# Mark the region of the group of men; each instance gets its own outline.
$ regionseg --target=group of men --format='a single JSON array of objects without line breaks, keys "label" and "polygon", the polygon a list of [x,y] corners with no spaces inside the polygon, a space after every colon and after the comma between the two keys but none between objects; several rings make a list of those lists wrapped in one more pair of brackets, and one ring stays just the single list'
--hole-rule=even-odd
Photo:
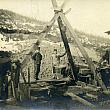
[{"label": "group of men", "polygon": [[[40,79],[38,77],[40,72],[40,68],[42,59],[42,55],[40,51],[40,47],[39,46],[35,49],[37,50],[32,54],[32,58],[34,61],[34,63],[35,67],[34,65],[35,69],[35,76],[36,80]],[[62,55],[58,54],[58,53],[57,49],[54,49],[53,51],[52,60],[53,74],[53,78],[57,79],[58,78],[56,73],[57,73],[56,69],[57,71],[56,67],[57,69],[60,65],[60,58],[64,56],[65,54],[66,56],[66,52],[63,54]]]}]

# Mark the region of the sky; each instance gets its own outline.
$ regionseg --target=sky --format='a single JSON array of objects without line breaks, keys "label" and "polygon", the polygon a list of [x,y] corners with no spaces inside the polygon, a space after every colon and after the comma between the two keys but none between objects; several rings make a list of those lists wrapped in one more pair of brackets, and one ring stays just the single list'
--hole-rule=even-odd
[{"label": "sky", "polygon": [[[104,34],[104,32],[110,30],[110,0],[65,0],[66,1],[66,5],[65,6],[64,11],[69,10],[67,9],[71,8],[71,12],[70,12],[66,15],[68,19],[72,26],[72,27],[85,32],[103,36],[108,37],[108,35]],[[32,17],[39,20],[44,21],[48,21],[52,18],[54,14],[52,5],[51,0],[0,0],[0,9],[7,9],[17,13],[21,14],[25,16]],[[63,2],[64,0],[57,0],[59,7]]]}]

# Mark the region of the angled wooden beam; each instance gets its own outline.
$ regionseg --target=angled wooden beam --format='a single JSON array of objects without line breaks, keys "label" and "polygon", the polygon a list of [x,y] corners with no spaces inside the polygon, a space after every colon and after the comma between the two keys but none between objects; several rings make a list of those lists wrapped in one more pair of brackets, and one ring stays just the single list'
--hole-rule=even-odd
[{"label": "angled wooden beam", "polygon": [[57,4],[57,1],[55,0],[51,0],[52,2],[52,4],[55,11],[58,7]]},{"label": "angled wooden beam", "polygon": [[71,11],[71,8],[69,8],[64,14],[66,15],[67,14]]},{"label": "angled wooden beam", "polygon": [[46,25],[42,32],[39,33],[46,33],[47,34],[50,30],[59,16],[60,15],[56,14],[54,16],[48,24],[49,25]]},{"label": "angled wooden beam", "polygon": [[[54,25],[55,21],[57,21],[57,20],[59,16],[60,15],[56,14],[54,16],[49,23],[40,34],[43,33],[44,33],[44,36],[46,36],[48,32],[49,32],[53,25]],[[30,57],[31,54],[30,53],[35,51],[36,47],[35,43],[30,50],[28,55],[26,55],[24,59],[21,63],[22,70],[29,61],[31,56]],[[37,40],[36,39],[36,41],[37,41]]]},{"label": "angled wooden beam", "polygon": [[74,100],[76,100],[83,104],[92,108],[96,108],[96,106],[86,100],[79,96],[73,93],[67,93],[67,92],[63,95],[68,96],[69,96]]},{"label": "angled wooden beam", "polygon": [[68,40],[66,36],[66,29],[64,29],[65,27],[63,23],[62,22],[61,17],[58,17],[58,23],[61,35],[62,40],[64,44],[65,49],[67,54],[68,61],[71,67],[72,71],[73,78],[76,82],[77,80],[77,74],[75,70],[76,70],[75,67],[75,66],[72,56],[68,42]]}]

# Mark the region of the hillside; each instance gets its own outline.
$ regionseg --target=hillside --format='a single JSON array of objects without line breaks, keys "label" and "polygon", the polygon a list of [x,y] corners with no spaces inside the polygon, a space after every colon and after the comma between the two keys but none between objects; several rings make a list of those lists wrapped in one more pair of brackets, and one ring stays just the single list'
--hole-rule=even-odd
[{"label": "hillside", "polygon": [[[52,77],[52,73],[51,75],[52,69],[52,60],[51,58],[54,48],[57,48],[59,53],[63,53],[64,51],[63,43],[61,41],[60,32],[59,34],[58,27],[56,26],[54,26],[48,34],[44,37],[44,36],[42,33],[39,37],[39,35],[31,34],[17,33],[9,34],[1,32],[0,35],[0,50],[7,51],[11,51],[13,52],[15,56],[14,57],[23,61],[25,57],[26,57],[34,43],[35,43],[37,39],[40,39],[41,41],[41,52],[43,56],[41,73],[40,75],[41,79],[43,77]],[[18,29],[29,30],[33,32],[35,32],[42,31],[46,23],[41,21],[35,20],[12,12],[7,10],[2,10],[1,8],[0,13],[0,29],[2,26],[5,30],[5,28],[12,29]],[[82,32],[79,31],[75,29],[74,30],[77,36],[84,46],[90,58],[91,58],[95,61],[99,61],[100,57],[99,58],[99,53],[103,51],[103,49],[104,49],[110,46],[109,40],[101,37],[92,35],[93,34],[89,34]],[[78,62],[80,63],[82,55],[81,54],[75,44],[72,36],[69,36],[68,39],[71,51],[73,56],[75,56],[77,61]],[[32,75],[33,73],[34,75],[33,63],[32,59],[29,55],[29,57],[27,60],[27,62],[24,69],[23,70],[27,77],[27,68],[30,67]],[[62,63],[65,63],[65,65],[67,61],[66,57],[62,59]],[[32,81],[33,79],[33,74],[32,76]]]},{"label": "hillside", "polygon": [[[34,19],[23,16],[7,10],[0,9],[0,28],[2,27],[6,29],[6,28],[11,29],[18,29],[29,30],[31,32],[35,32],[42,31],[44,27],[46,24],[46,22],[39,21]],[[94,36],[96,35],[89,34],[82,32],[79,31],[75,29],[74,30],[79,39],[85,47],[90,48],[92,48],[99,52],[104,51],[104,49],[110,47],[110,44],[109,39],[104,38],[99,36]],[[46,39],[46,40],[54,42],[58,42],[61,41],[60,33],[58,31],[58,27],[54,26],[51,30],[45,37],[45,38],[43,36],[43,40]],[[15,40],[16,37],[16,39],[25,40],[30,39],[41,38],[42,36],[26,34],[27,35],[19,33],[12,34],[10,35],[11,34],[2,33],[4,36],[9,37]],[[74,43],[74,41],[71,35],[68,39],[70,43]]]},{"label": "hillside", "polygon": [[45,24],[45,23],[34,19],[23,16],[15,13],[11,11],[0,9],[0,27],[3,27],[1,26],[8,28],[14,28],[12,29],[16,28],[31,29],[32,30],[33,29],[34,30],[41,29],[43,24]]}]

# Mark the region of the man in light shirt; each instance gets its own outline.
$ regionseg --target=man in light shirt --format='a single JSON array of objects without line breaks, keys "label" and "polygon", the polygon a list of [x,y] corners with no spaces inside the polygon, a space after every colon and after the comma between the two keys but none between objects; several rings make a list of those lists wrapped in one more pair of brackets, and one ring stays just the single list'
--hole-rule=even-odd
[{"label": "man in light shirt", "polygon": [[54,49],[54,51],[52,56],[52,60],[53,74],[55,79],[58,79],[58,74],[56,73],[59,73],[59,69],[62,68],[60,67],[64,65],[61,65],[60,58],[66,55],[66,52],[60,55],[59,53],[58,55],[57,49]]}]

